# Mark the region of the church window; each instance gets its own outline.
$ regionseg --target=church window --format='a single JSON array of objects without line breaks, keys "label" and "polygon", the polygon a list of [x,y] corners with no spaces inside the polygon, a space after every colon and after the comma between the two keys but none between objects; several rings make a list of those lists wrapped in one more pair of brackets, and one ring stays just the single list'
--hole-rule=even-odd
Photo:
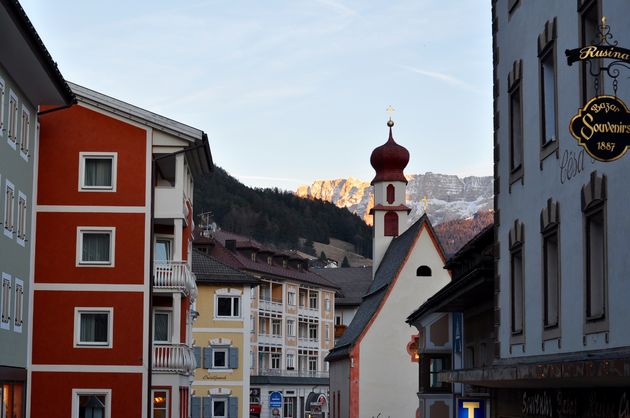
[{"label": "church window", "polygon": [[428,277],[432,275],[432,273],[431,268],[426,265],[423,265],[417,268],[416,275],[419,276]]},{"label": "church window", "polygon": [[395,200],[395,189],[394,185],[390,184],[387,187],[387,201],[389,204],[393,204]]},{"label": "church window", "polygon": [[398,236],[398,216],[396,212],[390,212],[385,213],[384,220],[384,236]]}]

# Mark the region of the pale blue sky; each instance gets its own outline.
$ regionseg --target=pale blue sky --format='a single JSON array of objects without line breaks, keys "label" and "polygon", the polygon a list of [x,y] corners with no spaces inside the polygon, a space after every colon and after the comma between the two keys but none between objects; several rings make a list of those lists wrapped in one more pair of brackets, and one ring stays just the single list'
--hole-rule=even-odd
[{"label": "pale blue sky", "polygon": [[20,0],[66,79],[207,131],[215,163],[250,186],[292,188],[315,179],[352,177],[370,180],[374,174],[369,162],[370,151],[387,140],[386,106],[394,106],[395,138],[412,153],[407,173],[435,172],[464,175],[492,175],[492,80],[490,3],[479,0],[244,0],[182,1],[146,0],[120,1]]}]

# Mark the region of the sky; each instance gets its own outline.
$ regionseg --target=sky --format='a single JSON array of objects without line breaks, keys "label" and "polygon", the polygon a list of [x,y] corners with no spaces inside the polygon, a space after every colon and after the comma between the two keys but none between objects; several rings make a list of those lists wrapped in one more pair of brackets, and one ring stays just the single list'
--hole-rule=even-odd
[{"label": "sky", "polygon": [[375,174],[368,161],[372,150],[387,140],[387,106],[393,106],[394,139],[410,151],[409,174],[429,172],[461,175],[492,175],[492,67],[490,2],[475,0],[225,0],[147,0],[121,1],[19,0],[66,79],[89,88],[204,130],[208,134],[214,162],[247,185],[291,190],[314,180],[352,177],[369,181]]}]

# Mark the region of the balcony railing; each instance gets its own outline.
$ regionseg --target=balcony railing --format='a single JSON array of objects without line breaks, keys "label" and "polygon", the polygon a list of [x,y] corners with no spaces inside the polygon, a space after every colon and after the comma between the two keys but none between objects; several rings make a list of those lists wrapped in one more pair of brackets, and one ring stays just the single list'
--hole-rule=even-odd
[{"label": "balcony railing", "polygon": [[276,299],[264,297],[261,296],[259,302],[259,310],[264,310],[278,312],[282,312],[283,308],[283,303],[281,299]]},{"label": "balcony railing", "polygon": [[197,294],[197,289],[194,275],[186,262],[176,261],[156,261],[154,267],[154,289],[163,289],[176,291],[180,291],[195,298]]},{"label": "balcony railing", "polygon": [[262,368],[258,370],[258,375],[263,376],[272,376],[295,377],[301,377],[324,378],[329,378],[329,372],[325,371],[294,370],[278,369],[270,369]]},{"label": "balcony railing", "polygon": [[191,375],[196,367],[196,362],[192,348],[184,344],[165,344],[161,345],[154,345],[152,355],[152,368],[154,372],[163,373],[187,375]]},{"label": "balcony railing", "polygon": [[258,334],[258,342],[263,344],[278,345],[282,345],[283,343],[283,336],[281,335],[265,334]]},{"label": "balcony railing", "polygon": [[314,317],[319,317],[320,313],[318,308],[312,308],[309,306],[303,305],[299,305],[298,310],[298,314],[303,316]]},{"label": "balcony railing", "polygon": [[313,338],[299,337],[298,340],[298,347],[319,348],[319,339],[317,338]]}]

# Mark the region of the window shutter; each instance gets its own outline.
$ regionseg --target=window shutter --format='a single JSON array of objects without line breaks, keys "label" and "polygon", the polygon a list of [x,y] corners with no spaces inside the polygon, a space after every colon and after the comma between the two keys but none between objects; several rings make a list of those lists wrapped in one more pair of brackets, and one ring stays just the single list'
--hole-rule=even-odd
[{"label": "window shutter", "polygon": [[196,368],[200,368],[202,367],[201,358],[201,348],[197,346],[194,346],[193,348],[193,352],[196,363]]},{"label": "window shutter", "polygon": [[229,350],[229,368],[233,369],[237,369],[238,367],[238,351],[239,351],[237,347],[230,347]]},{"label": "window shutter", "polygon": [[212,397],[203,397],[203,418],[212,418]]},{"label": "window shutter", "polygon": [[210,347],[204,347],[203,350],[203,364],[204,368],[208,369],[212,368],[212,348]]},{"label": "window shutter", "polygon": [[194,395],[191,399],[191,417],[194,418],[201,418],[201,400],[202,398],[195,396]]},{"label": "window shutter", "polygon": [[228,418],[238,418],[238,398],[236,397],[229,397],[228,400],[229,407],[228,412]]}]

